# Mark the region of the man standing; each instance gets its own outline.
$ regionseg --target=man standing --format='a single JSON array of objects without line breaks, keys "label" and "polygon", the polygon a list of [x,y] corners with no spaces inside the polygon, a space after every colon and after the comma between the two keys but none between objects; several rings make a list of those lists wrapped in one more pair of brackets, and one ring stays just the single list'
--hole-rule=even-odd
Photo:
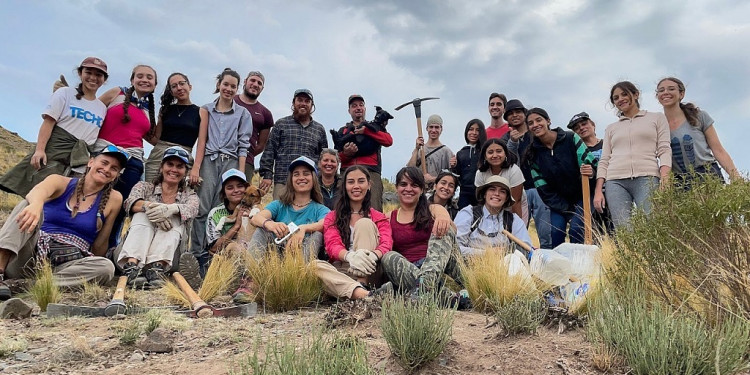
[{"label": "man standing", "polygon": [[[585,111],[573,116],[569,122],[567,127],[577,134],[582,140],[587,147],[588,152],[594,155],[594,162],[593,166],[595,172],[602,153],[603,141],[596,136],[595,127],[595,123],[591,120],[589,115]],[[596,210],[592,210],[592,219],[596,224],[601,233],[613,234],[614,230],[614,225],[611,219],[608,208],[605,207],[604,213],[600,213]],[[593,187],[596,183],[596,173],[589,180],[591,196],[593,200],[594,191]]]},{"label": "man standing", "polygon": [[337,134],[343,141],[342,150],[339,154],[341,162],[341,170],[343,171],[350,166],[358,164],[366,166],[371,176],[371,207],[382,212],[382,202],[383,186],[381,176],[382,165],[381,150],[383,146],[388,147],[393,144],[393,137],[386,131],[387,118],[384,123],[380,123],[376,120],[370,123],[365,120],[366,111],[365,102],[361,95],[354,94],[348,98],[348,110],[352,120],[339,130]]},{"label": "man standing", "polygon": [[428,136],[428,142],[425,144],[423,137],[417,137],[416,142],[416,146],[406,166],[414,166],[421,167],[421,154],[425,152],[426,168],[425,180],[429,189],[433,185],[438,174],[444,169],[450,169],[450,160],[454,155],[452,151],[446,146],[440,142],[439,138],[443,129],[443,120],[439,115],[433,114],[428,119],[426,129]]},{"label": "man standing", "polygon": [[502,138],[509,130],[508,124],[504,120],[504,115],[507,102],[506,96],[504,94],[496,93],[492,93],[489,98],[489,107],[488,107],[491,118],[490,124],[486,129],[487,139],[496,138]]},{"label": "man standing", "polygon": [[273,185],[273,199],[277,199],[281,196],[284,189],[288,173],[288,166],[293,160],[301,156],[305,156],[313,160],[316,164],[322,150],[328,147],[327,137],[323,125],[313,119],[314,106],[313,95],[309,89],[297,89],[294,94],[292,104],[292,115],[277,120],[269,137],[267,147],[260,160],[259,173],[262,179],[259,184],[259,188],[265,193]]},{"label": "man standing", "polygon": [[507,102],[507,108],[503,116],[508,122],[510,131],[501,138],[507,145],[510,152],[514,153],[517,157],[517,164],[520,168],[524,176],[524,192],[527,200],[529,212],[534,221],[541,248],[550,249],[552,244],[551,231],[550,211],[539,195],[534,184],[530,169],[526,164],[521,162],[524,155],[532,140],[531,134],[528,130],[526,122],[527,110],[519,99],[513,99]]},{"label": "man standing", "polygon": [[246,175],[250,181],[255,172],[254,161],[254,157],[263,152],[269,136],[270,130],[274,123],[272,113],[263,105],[257,100],[264,88],[265,77],[260,71],[251,71],[248,75],[244,83],[243,93],[234,97],[236,103],[246,108],[251,114],[253,126],[253,131],[251,135],[245,170]]}]

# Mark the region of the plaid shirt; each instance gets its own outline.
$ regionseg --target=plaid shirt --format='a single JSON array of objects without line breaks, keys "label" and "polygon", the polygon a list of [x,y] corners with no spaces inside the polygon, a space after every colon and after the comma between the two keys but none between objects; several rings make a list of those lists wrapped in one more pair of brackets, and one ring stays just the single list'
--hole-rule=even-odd
[{"label": "plaid shirt", "polygon": [[268,142],[260,160],[259,175],[265,179],[273,179],[275,183],[285,184],[288,173],[288,166],[292,161],[300,156],[306,156],[317,163],[321,150],[328,147],[327,136],[323,125],[313,120],[307,126],[303,126],[290,115],[277,120],[271,131]]},{"label": "plaid shirt", "polygon": [[50,233],[40,230],[39,233],[39,238],[37,244],[37,252],[39,256],[39,259],[45,258],[49,254],[50,246],[50,242],[53,241],[74,247],[79,249],[85,257],[94,256],[90,251],[91,244],[85,240],[75,235],[66,233]]},{"label": "plaid shirt", "polygon": [[[144,200],[148,202],[164,203],[162,199],[162,191],[161,184],[156,186],[152,183],[144,181],[139,181],[133,188],[130,194],[123,204],[126,213],[130,215],[132,206],[139,200]],[[197,216],[199,205],[199,200],[195,191],[189,187],[185,187],[183,191],[178,191],[175,201],[178,204],[181,221],[185,222]]]}]

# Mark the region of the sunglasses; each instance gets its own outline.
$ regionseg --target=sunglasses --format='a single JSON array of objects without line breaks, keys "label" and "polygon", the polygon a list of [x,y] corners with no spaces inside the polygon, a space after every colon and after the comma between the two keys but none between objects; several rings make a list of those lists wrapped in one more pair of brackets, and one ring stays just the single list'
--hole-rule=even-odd
[{"label": "sunglasses", "polygon": [[457,178],[461,177],[458,175],[460,174],[453,173],[451,170],[447,169],[443,169],[441,172],[441,174],[449,174]]},{"label": "sunglasses", "polygon": [[181,149],[174,148],[170,148],[164,152],[164,157],[177,156],[181,158],[189,159],[189,155],[185,150]]}]

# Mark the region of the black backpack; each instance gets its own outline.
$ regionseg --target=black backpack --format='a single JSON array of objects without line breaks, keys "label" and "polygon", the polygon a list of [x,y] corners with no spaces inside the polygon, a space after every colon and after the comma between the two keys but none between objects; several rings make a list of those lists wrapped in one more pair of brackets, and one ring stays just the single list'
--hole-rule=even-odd
[{"label": "black backpack", "polygon": [[[472,223],[470,227],[470,234],[474,232],[478,227],[481,221],[483,214],[483,205],[479,205],[475,206],[472,206],[472,215],[473,213]],[[503,223],[504,229],[511,233],[512,233],[512,226],[514,218],[512,212],[507,210],[503,210]]]}]

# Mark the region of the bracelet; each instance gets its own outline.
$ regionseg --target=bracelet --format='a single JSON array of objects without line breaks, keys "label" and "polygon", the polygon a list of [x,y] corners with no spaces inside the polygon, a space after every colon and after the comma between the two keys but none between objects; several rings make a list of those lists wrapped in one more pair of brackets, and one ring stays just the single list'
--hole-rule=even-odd
[{"label": "bracelet", "polygon": [[267,231],[269,230],[266,227],[266,223],[273,220],[269,219],[267,219],[263,222],[262,227],[263,229]]}]

